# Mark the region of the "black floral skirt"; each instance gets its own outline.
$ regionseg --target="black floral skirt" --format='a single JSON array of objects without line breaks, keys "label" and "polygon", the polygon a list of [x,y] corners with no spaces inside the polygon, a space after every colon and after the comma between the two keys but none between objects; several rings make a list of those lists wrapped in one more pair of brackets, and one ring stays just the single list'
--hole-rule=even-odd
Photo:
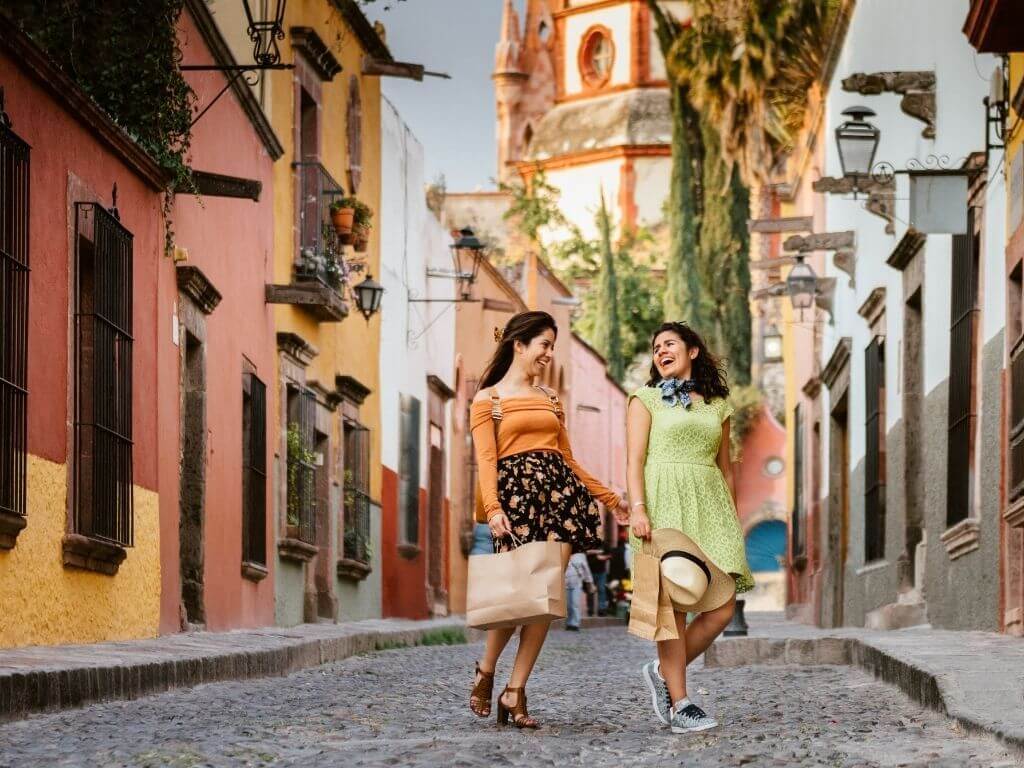
[{"label": "black floral skirt", "polygon": [[[546,451],[535,451],[510,456],[499,460],[497,482],[499,499],[513,532],[521,543],[552,540],[570,543],[573,552],[583,552],[600,547],[601,541],[598,535],[600,515],[596,504],[583,484],[565,463],[559,454]],[[516,548],[510,536],[494,541],[494,552],[503,552]]]}]

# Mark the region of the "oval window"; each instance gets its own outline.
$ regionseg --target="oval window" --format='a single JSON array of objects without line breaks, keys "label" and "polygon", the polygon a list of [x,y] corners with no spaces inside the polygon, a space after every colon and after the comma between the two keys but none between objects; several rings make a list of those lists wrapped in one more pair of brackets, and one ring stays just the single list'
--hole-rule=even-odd
[{"label": "oval window", "polygon": [[584,36],[580,51],[580,69],[584,83],[591,88],[598,88],[604,86],[610,78],[615,55],[614,45],[609,30],[603,27],[594,27],[587,31]]},{"label": "oval window", "polygon": [[778,457],[770,457],[765,463],[764,470],[767,475],[775,477],[781,475],[785,468],[784,461]]}]

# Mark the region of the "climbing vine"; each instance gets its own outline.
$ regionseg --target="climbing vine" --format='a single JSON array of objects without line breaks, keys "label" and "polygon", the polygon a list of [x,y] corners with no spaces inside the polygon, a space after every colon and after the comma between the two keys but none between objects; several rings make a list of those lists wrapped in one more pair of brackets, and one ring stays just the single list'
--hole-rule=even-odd
[{"label": "climbing vine", "polygon": [[[7,13],[47,52],[51,59],[169,174],[163,213],[167,220],[175,192],[195,191],[188,162],[191,138],[191,128],[196,96],[178,69],[181,55],[176,26],[185,0],[14,0],[8,4]],[[173,234],[168,221],[166,247],[171,247]]]}]

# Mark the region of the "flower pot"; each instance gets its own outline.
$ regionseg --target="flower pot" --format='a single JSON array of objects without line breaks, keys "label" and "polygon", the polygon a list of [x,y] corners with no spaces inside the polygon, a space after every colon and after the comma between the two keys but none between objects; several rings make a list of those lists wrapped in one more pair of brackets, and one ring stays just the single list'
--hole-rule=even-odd
[{"label": "flower pot", "polygon": [[346,234],[351,233],[353,224],[354,214],[354,208],[339,208],[331,210],[331,220],[337,234],[344,236]]},{"label": "flower pot", "polygon": [[352,244],[355,251],[361,253],[366,251],[368,247],[368,242],[370,231],[366,228],[356,228],[353,232],[354,239]]},{"label": "flower pot", "polygon": [[352,245],[354,241],[355,237],[354,231],[350,229],[348,232],[339,233],[339,240],[342,245]]}]

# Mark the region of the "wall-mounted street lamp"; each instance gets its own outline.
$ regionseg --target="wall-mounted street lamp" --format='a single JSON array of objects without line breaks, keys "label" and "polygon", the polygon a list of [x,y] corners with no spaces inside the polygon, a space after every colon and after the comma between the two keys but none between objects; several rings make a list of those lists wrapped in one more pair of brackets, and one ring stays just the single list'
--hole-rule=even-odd
[{"label": "wall-mounted street lamp", "polygon": [[786,290],[790,298],[792,306],[795,310],[802,310],[811,308],[814,304],[817,287],[817,277],[811,266],[805,262],[803,254],[796,257],[796,262],[790,270],[786,278]]},{"label": "wall-mounted street lamp", "polygon": [[373,279],[372,275],[367,274],[366,278],[358,284],[351,288],[357,308],[368,322],[372,315],[379,311],[385,289],[382,285]]},{"label": "wall-mounted street lamp", "polygon": [[254,15],[250,0],[242,0],[247,22],[247,34],[253,45],[253,63],[226,65],[180,65],[180,71],[216,71],[230,74],[225,85],[218,93],[193,119],[190,126],[194,126],[241,76],[250,87],[257,84],[261,71],[291,69],[295,65],[281,63],[281,53],[277,42],[285,37],[283,24],[287,0],[269,0],[265,3],[257,3],[263,8],[262,12]]},{"label": "wall-mounted street lamp", "polygon": [[850,119],[836,127],[835,133],[840,163],[844,176],[866,176],[871,172],[880,137],[880,133],[877,127],[867,121],[867,117],[875,117],[876,112],[860,105],[843,110],[842,115]]},{"label": "wall-mounted street lamp", "polygon": [[486,247],[476,236],[471,228],[466,227],[459,231],[459,235],[450,247],[453,261],[453,271],[427,269],[427,277],[436,277],[453,278],[458,281],[460,298],[452,299],[433,299],[411,298],[407,300],[411,303],[463,303],[480,301],[471,297],[471,289],[477,278]]}]

